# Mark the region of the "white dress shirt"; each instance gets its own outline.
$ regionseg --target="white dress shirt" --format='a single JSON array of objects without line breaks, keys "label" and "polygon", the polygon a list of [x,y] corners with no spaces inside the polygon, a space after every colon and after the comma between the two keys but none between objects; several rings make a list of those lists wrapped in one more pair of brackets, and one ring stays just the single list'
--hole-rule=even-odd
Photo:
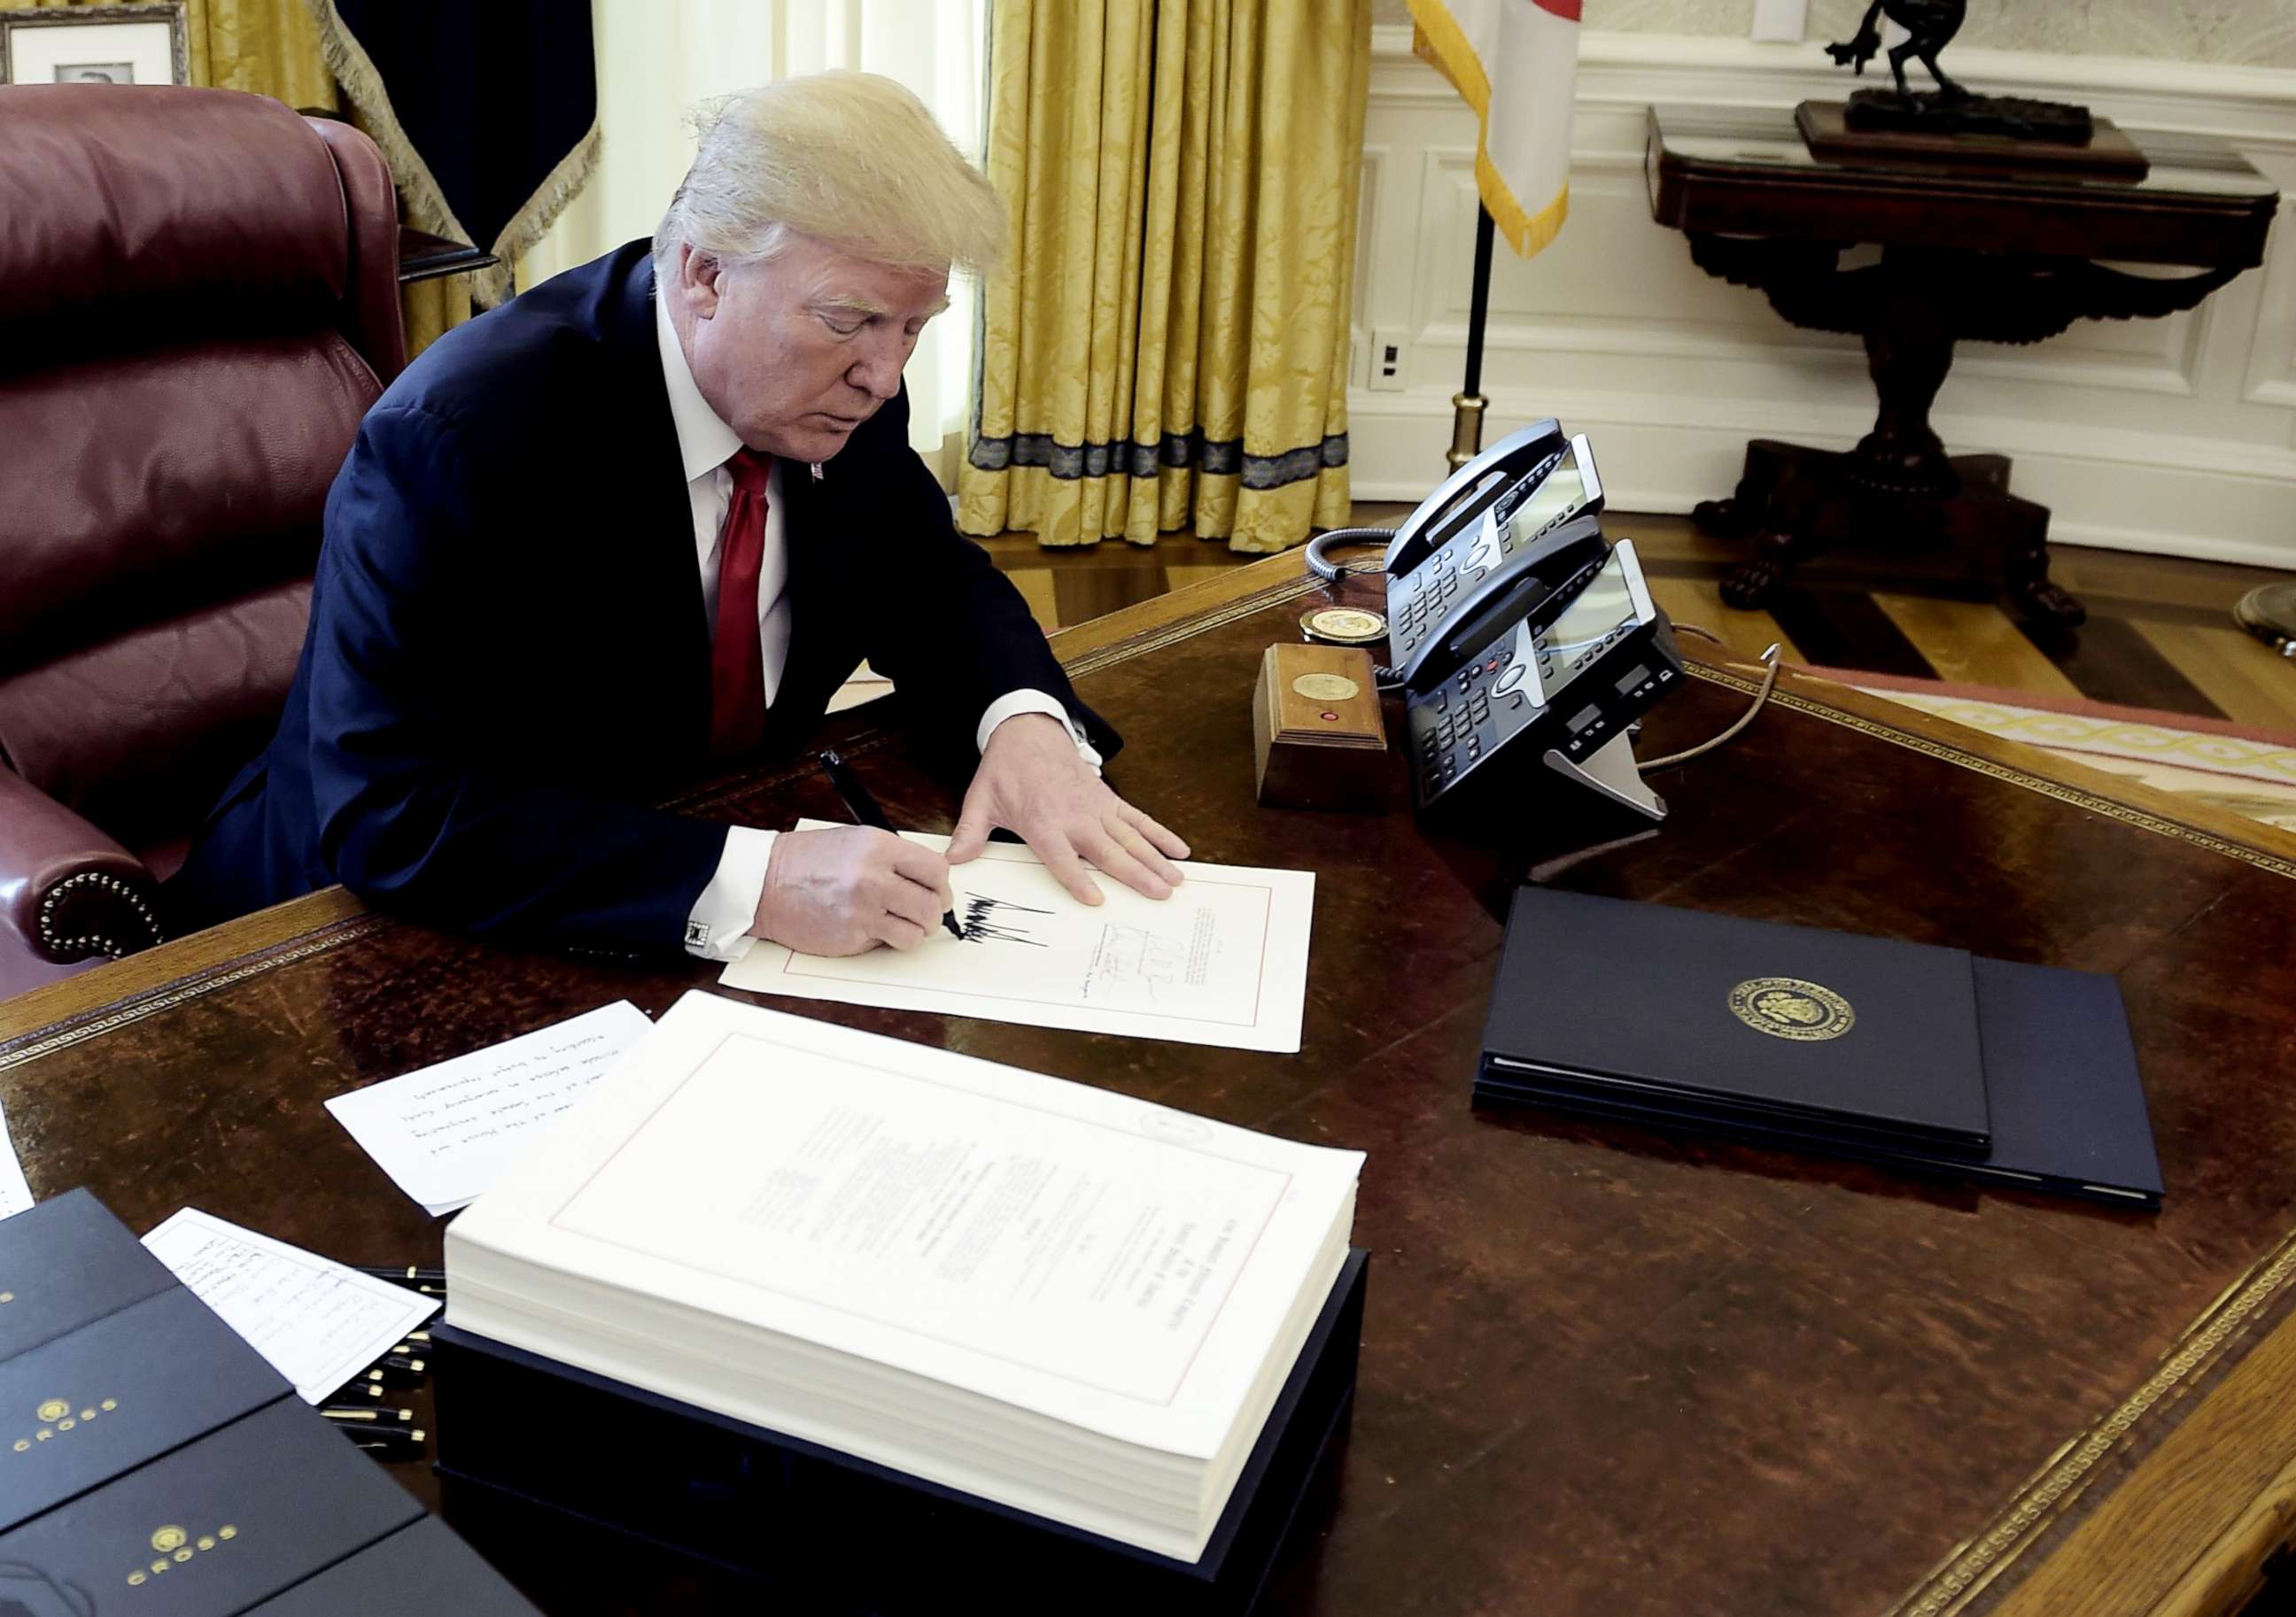
[{"label": "white dress shirt", "polygon": [[[706,619],[716,626],[721,533],[732,497],[732,478],[725,464],[743,445],[732,428],[718,416],[698,390],[665,305],[656,298],[656,328],[664,378],[685,474]],[[725,960],[746,951],[776,832],[737,825],[730,829],[719,865],[688,916],[685,942],[689,953]],[[787,598],[788,561],[782,490],[786,462],[775,456],[770,472],[758,593],[764,696],[770,708],[785,667],[791,633],[791,605]],[[1041,712],[1066,724],[1085,761],[1096,770],[1103,761],[1056,698],[1039,690],[1010,691],[987,707],[976,730],[976,746],[984,750],[993,731],[1007,718]]]}]

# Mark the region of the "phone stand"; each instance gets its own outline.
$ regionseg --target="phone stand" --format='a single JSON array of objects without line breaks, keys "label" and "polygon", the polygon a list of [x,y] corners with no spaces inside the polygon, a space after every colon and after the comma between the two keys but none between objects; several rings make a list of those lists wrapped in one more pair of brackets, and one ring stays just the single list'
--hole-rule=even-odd
[{"label": "phone stand", "polygon": [[1665,802],[1642,778],[1632,747],[1638,724],[1616,736],[1581,760],[1567,756],[1560,750],[1550,747],[1543,755],[1546,766],[1620,808],[1654,822],[1662,821],[1668,813]]}]

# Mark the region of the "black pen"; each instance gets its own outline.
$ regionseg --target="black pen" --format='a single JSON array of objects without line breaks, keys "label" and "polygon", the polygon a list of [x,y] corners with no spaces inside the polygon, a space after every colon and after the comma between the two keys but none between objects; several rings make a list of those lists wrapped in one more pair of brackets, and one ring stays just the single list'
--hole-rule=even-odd
[{"label": "black pen", "polygon": [[414,1285],[427,1289],[430,1287],[445,1288],[447,1277],[443,1270],[411,1266],[352,1266],[357,1272],[404,1285]]},{"label": "black pen", "polygon": [[[890,832],[895,830],[871,794],[850,771],[839,753],[832,749],[825,749],[817,755],[826,775],[857,822]],[[951,935],[962,941],[964,935],[951,910],[943,914],[942,924]]]},{"label": "black pen", "polygon": [[412,1408],[391,1409],[380,1407],[364,1408],[354,1406],[329,1404],[319,1407],[318,1412],[324,1418],[338,1424],[372,1425],[410,1423],[414,1417]]}]

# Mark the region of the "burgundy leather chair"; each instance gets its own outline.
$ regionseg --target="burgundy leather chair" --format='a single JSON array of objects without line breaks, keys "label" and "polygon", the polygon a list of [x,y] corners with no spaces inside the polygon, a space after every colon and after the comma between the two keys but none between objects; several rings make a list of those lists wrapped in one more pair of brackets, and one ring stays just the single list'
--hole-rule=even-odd
[{"label": "burgundy leather chair", "polygon": [[398,215],[390,177],[373,143],[347,124],[303,118],[271,99],[217,89],[79,86],[0,86],[0,996],[161,941],[155,888],[180,862],[201,813],[275,727],[303,639],[324,496],[364,412],[406,363],[396,276]]}]

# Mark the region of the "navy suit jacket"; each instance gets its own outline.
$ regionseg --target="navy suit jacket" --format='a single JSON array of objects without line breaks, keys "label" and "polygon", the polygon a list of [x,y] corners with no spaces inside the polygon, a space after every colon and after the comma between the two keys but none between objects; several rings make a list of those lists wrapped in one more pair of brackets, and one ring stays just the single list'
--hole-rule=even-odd
[{"label": "navy suit jacket", "polygon": [[[328,498],[307,640],[275,739],[226,791],[167,897],[176,927],[201,925],[340,881],[373,904],[449,927],[616,950],[681,948],[685,919],[720,861],[726,828],[651,807],[708,765],[711,658],[685,475],[657,349],[648,244],[638,242],[549,282],[441,339],[403,373],[367,415]],[[792,639],[760,755],[794,754],[863,657],[895,682],[914,723],[969,754],[980,715],[998,696],[1033,686],[1062,700],[1105,756],[1118,739],[1077,699],[1017,592],[953,526],[946,495],[907,443],[905,395],[860,427],[816,483],[801,466],[783,472]]]}]

